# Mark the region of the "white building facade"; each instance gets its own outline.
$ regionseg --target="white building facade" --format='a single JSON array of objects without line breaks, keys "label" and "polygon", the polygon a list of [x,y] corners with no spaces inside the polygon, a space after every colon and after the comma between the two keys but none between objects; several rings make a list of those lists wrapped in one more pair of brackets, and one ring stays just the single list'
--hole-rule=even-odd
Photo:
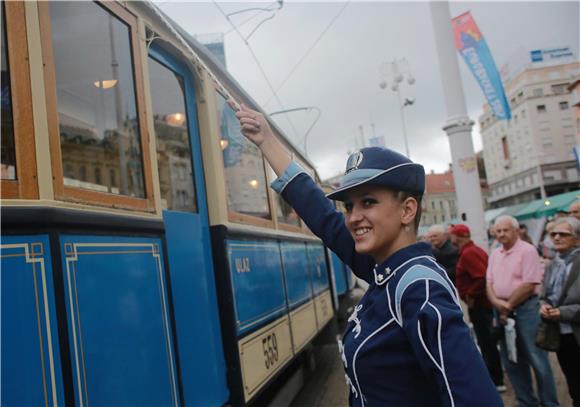
[{"label": "white building facade", "polygon": [[499,121],[494,118],[488,105],[484,105],[484,113],[479,118],[486,172],[489,186],[488,204],[492,207],[499,207],[526,202],[543,197],[578,189],[580,179],[573,149],[578,143],[578,129],[569,86],[577,78],[580,68],[580,62],[569,62],[556,65],[530,63],[506,81],[504,86],[511,110],[512,119],[508,121]]}]

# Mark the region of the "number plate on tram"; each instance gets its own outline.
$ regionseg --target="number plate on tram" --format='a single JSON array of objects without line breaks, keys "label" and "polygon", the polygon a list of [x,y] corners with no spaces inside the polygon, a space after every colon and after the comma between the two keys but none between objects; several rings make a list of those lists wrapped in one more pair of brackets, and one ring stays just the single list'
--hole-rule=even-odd
[{"label": "number plate on tram", "polygon": [[246,401],[253,397],[256,393],[267,381],[272,376],[292,357],[292,351],[288,318],[289,317],[285,316],[278,320],[243,339],[238,343],[244,390],[244,396]]}]

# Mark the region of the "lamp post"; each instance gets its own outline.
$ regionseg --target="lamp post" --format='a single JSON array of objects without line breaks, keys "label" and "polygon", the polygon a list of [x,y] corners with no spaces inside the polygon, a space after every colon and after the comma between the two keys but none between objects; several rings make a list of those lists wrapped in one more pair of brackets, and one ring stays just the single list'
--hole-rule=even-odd
[{"label": "lamp post", "polygon": [[400,89],[400,84],[406,79],[408,84],[412,86],[415,82],[415,78],[412,76],[409,65],[406,59],[405,58],[388,62],[381,65],[381,74],[383,78],[379,84],[380,89],[387,89],[387,81],[383,77],[390,76],[392,80],[391,90],[397,93],[398,104],[401,116],[402,125],[406,154],[410,159],[410,152],[408,142],[405,119],[404,112],[405,107],[413,105],[416,99],[412,98],[405,98],[404,102],[401,102]]},{"label": "lamp post", "polygon": [[312,123],[306,131],[303,137],[303,143],[305,156],[308,158],[307,147],[307,138],[310,133],[312,129],[320,118],[321,116],[321,111],[319,107],[313,106],[306,106],[304,107],[300,107],[289,109],[282,110],[269,113],[269,116],[273,116],[278,114],[295,112],[298,111],[310,111],[314,110],[317,114],[315,118]]}]

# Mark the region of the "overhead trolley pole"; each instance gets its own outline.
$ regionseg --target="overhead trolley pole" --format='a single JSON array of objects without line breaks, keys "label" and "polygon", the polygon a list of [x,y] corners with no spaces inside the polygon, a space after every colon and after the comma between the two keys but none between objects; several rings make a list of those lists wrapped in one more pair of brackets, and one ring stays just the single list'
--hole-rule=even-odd
[{"label": "overhead trolley pole", "polygon": [[443,127],[449,139],[458,207],[461,221],[469,225],[474,242],[487,250],[487,236],[476,156],[475,156],[471,134],[471,130],[474,123],[467,115],[466,105],[455,48],[448,2],[444,1],[431,1],[430,5],[441,78],[443,85],[448,118]]}]

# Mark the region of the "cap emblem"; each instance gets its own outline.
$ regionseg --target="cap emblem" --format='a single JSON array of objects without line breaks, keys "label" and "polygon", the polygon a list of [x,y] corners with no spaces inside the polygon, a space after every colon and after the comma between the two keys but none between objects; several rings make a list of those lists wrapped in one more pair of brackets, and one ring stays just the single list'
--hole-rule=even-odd
[{"label": "cap emblem", "polygon": [[358,169],[358,167],[361,163],[363,160],[363,154],[360,150],[350,155],[347,161],[345,174],[347,174],[352,171],[356,169]]}]

